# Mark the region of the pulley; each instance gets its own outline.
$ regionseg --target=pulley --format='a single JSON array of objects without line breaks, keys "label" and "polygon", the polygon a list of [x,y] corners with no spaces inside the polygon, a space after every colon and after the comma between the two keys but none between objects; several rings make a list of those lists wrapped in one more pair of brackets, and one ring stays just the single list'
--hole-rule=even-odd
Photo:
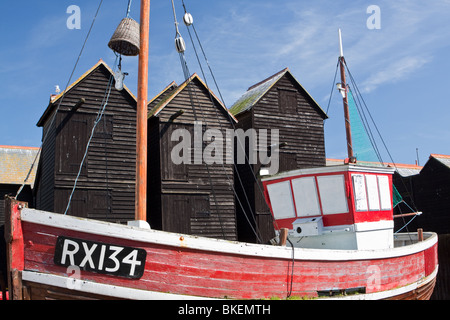
[{"label": "pulley", "polygon": [[140,30],[139,23],[132,19],[127,17],[122,20],[115,31],[108,44],[109,47],[114,51],[122,55],[127,56],[135,56],[139,54],[140,48]]},{"label": "pulley", "polygon": [[178,53],[183,53],[186,49],[185,41],[184,40],[179,33],[178,33],[175,39],[175,46]]},{"label": "pulley", "polygon": [[189,26],[193,24],[193,18],[191,14],[187,12],[186,12],[183,18],[183,20],[186,26]]}]

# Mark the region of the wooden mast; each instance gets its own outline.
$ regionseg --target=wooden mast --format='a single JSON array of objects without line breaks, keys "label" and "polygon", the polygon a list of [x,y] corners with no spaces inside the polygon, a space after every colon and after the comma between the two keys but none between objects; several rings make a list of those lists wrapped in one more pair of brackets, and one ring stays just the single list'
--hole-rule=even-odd
[{"label": "wooden mast", "polygon": [[147,204],[147,123],[148,79],[148,59],[149,37],[149,26],[150,4],[150,0],[141,0],[140,11],[140,48],[139,59],[138,82],[137,109],[137,145],[136,176],[135,220],[147,221],[147,216],[146,210]]},{"label": "wooden mast", "polygon": [[345,61],[343,53],[343,47],[342,40],[341,29],[339,29],[339,34],[340,54],[339,59],[341,79],[341,87],[339,90],[344,93],[343,96],[344,113],[345,121],[346,134],[347,146],[348,158],[350,159],[354,158],[352,143],[351,129],[349,113],[348,100],[347,88],[345,72]]}]

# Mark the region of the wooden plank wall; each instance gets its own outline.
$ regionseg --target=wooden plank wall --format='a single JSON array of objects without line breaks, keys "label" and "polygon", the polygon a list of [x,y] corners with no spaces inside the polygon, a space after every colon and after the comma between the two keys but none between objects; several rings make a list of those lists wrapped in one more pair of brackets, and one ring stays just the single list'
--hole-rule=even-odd
[{"label": "wooden plank wall", "polygon": [[[238,115],[238,125],[245,130],[252,128],[257,130],[264,129],[279,129],[279,142],[288,144],[280,150],[279,159],[279,172],[293,169],[322,166],[326,165],[325,152],[323,117],[309,96],[296,82],[287,72],[249,111]],[[268,241],[274,236],[273,221],[263,196],[260,191],[261,185],[248,186],[248,181],[254,181],[247,166],[238,164],[238,169],[246,183],[245,187],[252,202],[253,212],[257,214],[255,219],[249,218],[253,221],[258,221],[257,226],[261,234],[263,243]],[[245,226],[246,220],[241,209],[237,205],[239,234],[241,240],[250,241],[256,241],[256,238],[249,233],[249,229]],[[254,173],[258,174],[260,167],[259,163],[253,166]],[[240,189],[240,198],[242,203],[247,202]]]},{"label": "wooden plank wall", "polygon": [[[194,78],[187,87],[177,94],[161,111],[158,115],[159,147],[152,144],[152,148],[160,148],[149,151],[149,162],[153,165],[160,164],[160,179],[158,186],[148,186],[153,190],[161,190],[160,202],[161,204],[160,211],[151,214],[156,223],[161,222],[159,227],[165,231],[179,232],[202,236],[234,240],[237,239],[233,185],[233,164],[211,164],[206,166],[203,160],[201,164],[193,164],[194,153],[191,153],[193,163],[177,165],[172,162],[170,154],[173,148],[180,141],[171,141],[171,134],[177,129],[186,129],[193,134],[195,120],[201,121],[205,129],[216,129],[221,131],[225,140],[225,130],[232,127],[227,113],[221,106],[213,105],[208,92],[198,79]],[[149,130],[155,138],[155,121],[149,123]],[[175,119],[170,118],[180,110],[184,110],[183,114]],[[191,145],[195,146],[192,138]],[[226,151],[224,142],[224,156]]]},{"label": "wooden plank wall", "polygon": [[437,276],[435,288],[430,300],[450,300],[450,238],[450,234],[441,234],[438,238],[438,258],[439,268]]},{"label": "wooden plank wall", "polygon": [[[37,190],[35,190],[36,194],[36,208],[47,211],[54,211],[54,202],[55,170],[55,156],[56,126],[55,121],[52,122],[49,118],[43,126],[43,136],[42,138],[43,142],[36,178],[36,182]],[[53,113],[49,116],[52,117]]]},{"label": "wooden plank wall", "polygon": [[[409,230],[414,231],[421,227],[425,231],[432,231],[441,234],[450,234],[450,169],[435,159],[431,158],[419,175],[403,178],[395,175],[394,183],[402,196],[407,203],[414,208],[423,213],[414,219],[408,226]],[[405,222],[398,218],[395,222],[395,229],[400,228]],[[402,207],[403,213],[411,209]],[[410,221],[407,218],[406,222]]]},{"label": "wooden plank wall", "polygon": [[[439,269],[435,288],[431,300],[446,300],[450,299],[450,192],[450,169],[446,166],[434,158],[430,159],[418,175],[402,178],[396,173],[394,183],[404,199],[414,210],[421,211],[421,215],[416,217],[403,231],[415,232],[419,227],[426,231],[430,231],[438,233],[438,253]],[[411,218],[395,219],[395,230],[399,229],[409,222]],[[401,212],[396,208],[396,213],[404,213],[412,211],[403,205],[400,205]]]},{"label": "wooden plank wall", "polygon": [[[73,205],[68,213],[72,215],[116,222],[124,222],[134,218],[134,194],[136,149],[135,145],[136,101],[124,90],[119,92],[113,86],[105,112],[97,127],[88,152],[85,164],[79,179]],[[41,181],[38,193],[38,208],[63,213],[66,207],[69,194],[72,188],[96,117],[104,99],[111,73],[101,64],[65,95],[56,119],[55,128],[49,128],[55,131],[55,138],[51,135],[49,141],[44,145],[40,176]],[[73,108],[81,99],[86,101],[77,110]],[[53,209],[50,203],[53,198]],[[52,162],[54,167],[52,172]]]}]

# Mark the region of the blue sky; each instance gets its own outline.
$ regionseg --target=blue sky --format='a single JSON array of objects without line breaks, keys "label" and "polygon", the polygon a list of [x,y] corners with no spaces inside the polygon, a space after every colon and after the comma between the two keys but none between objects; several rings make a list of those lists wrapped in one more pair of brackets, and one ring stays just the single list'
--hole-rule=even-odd
[{"label": "blue sky", "polygon": [[[355,1],[245,0],[184,0],[194,18],[194,22],[225,101],[228,108],[252,85],[287,67],[324,110],[327,108],[339,51],[337,29],[342,28],[346,60],[395,162],[402,163],[414,163],[418,147],[420,164],[424,164],[431,153],[450,154],[450,107],[448,99],[450,71],[449,51],[450,47],[450,0]],[[42,131],[36,125],[57,85],[63,90],[67,84],[69,77],[100,1],[74,0],[66,1],[47,0],[43,1],[1,1],[0,8],[3,15],[1,20],[2,42],[0,53],[0,145],[40,146]],[[153,97],[172,81],[183,83],[183,75],[174,45],[175,32],[170,1],[152,0],[151,4],[149,82],[149,96]],[[118,23],[125,16],[128,0],[104,0],[92,32],[73,77],[73,82],[100,59],[113,66],[115,57],[107,44]],[[345,158],[346,150],[342,103],[338,93],[334,91],[325,127],[326,149],[328,158]],[[124,82],[136,94],[137,57],[123,59],[122,69],[130,74]],[[70,5],[78,5],[81,11],[81,29],[68,29],[66,23],[71,14],[65,12]],[[180,30],[187,43],[187,55],[191,72],[200,73],[185,26],[180,23]],[[380,7],[380,29],[368,29],[366,22],[372,15],[366,11],[370,4]],[[130,16],[139,21],[139,0],[133,0]],[[175,0],[178,18],[181,23],[183,12],[180,0]],[[383,153],[384,161],[390,160]]]}]

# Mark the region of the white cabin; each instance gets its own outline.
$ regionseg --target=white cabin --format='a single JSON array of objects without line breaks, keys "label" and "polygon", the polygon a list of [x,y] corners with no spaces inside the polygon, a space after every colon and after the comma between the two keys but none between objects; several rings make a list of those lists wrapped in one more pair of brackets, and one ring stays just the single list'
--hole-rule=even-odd
[{"label": "white cabin", "polygon": [[338,249],[355,250],[369,250],[394,248],[393,231],[392,177],[394,169],[388,168],[360,166],[353,164],[344,165],[295,170],[262,179],[266,200],[271,210],[274,220],[275,229],[287,228],[289,232],[289,238],[295,247],[310,248]]}]

